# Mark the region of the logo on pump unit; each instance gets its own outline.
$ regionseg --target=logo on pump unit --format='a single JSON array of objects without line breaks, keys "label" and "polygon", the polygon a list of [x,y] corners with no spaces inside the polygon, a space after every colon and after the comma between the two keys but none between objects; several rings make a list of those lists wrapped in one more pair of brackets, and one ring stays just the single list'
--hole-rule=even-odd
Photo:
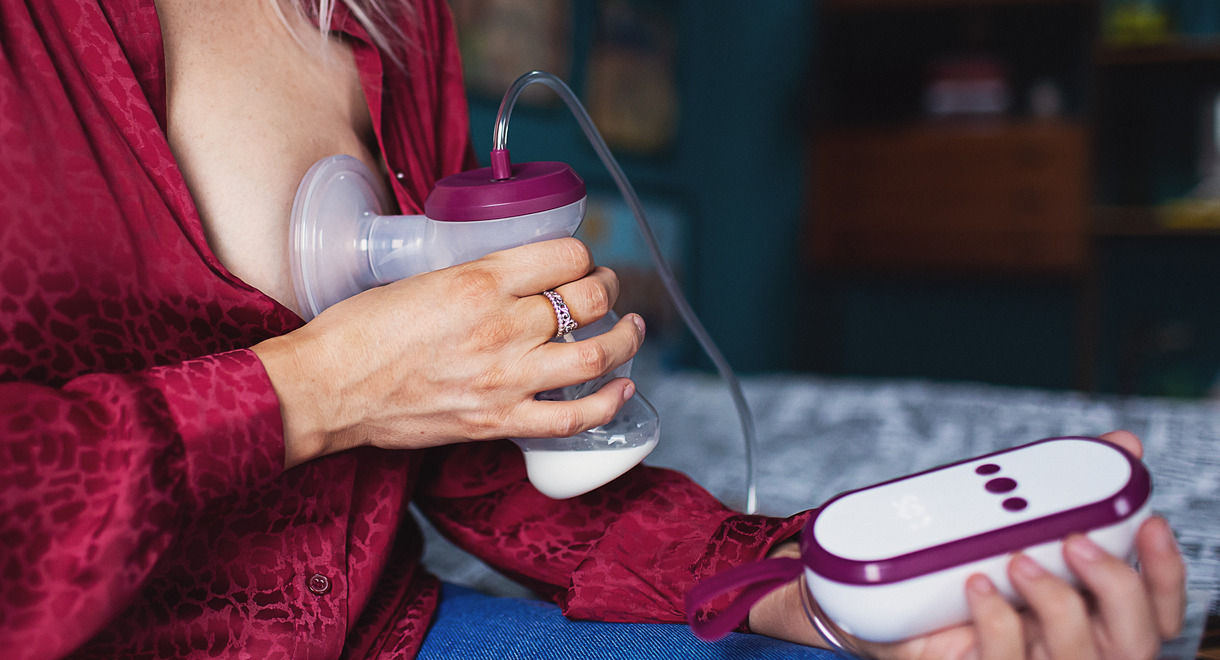
[{"label": "logo on pump unit", "polygon": [[904,522],[910,531],[918,531],[932,524],[932,517],[925,506],[916,495],[908,493],[890,502],[897,517]]}]

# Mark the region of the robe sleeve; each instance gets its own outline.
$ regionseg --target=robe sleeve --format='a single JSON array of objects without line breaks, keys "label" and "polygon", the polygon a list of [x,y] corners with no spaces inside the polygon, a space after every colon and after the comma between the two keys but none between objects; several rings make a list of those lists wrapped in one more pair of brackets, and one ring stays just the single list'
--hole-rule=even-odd
[{"label": "robe sleeve", "polygon": [[775,544],[797,535],[808,514],[784,518],[742,514],[729,509],[683,474],[670,470],[639,466],[609,484],[590,493],[567,500],[551,500],[537,491],[527,480],[519,450],[509,442],[471,444],[434,450],[415,502],[445,536],[505,574],[560,604],[568,618],[624,622],[685,622],[684,595],[696,581],[764,556]]},{"label": "robe sleeve", "polygon": [[279,476],[283,469],[282,424],[278,402],[260,361],[250,350],[238,350],[126,375],[86,375],[55,388],[15,382],[0,384],[0,571],[0,648],[21,646],[26,657],[59,656],[90,637],[132,599],[160,556],[173,541],[180,526],[213,498],[237,494]]}]

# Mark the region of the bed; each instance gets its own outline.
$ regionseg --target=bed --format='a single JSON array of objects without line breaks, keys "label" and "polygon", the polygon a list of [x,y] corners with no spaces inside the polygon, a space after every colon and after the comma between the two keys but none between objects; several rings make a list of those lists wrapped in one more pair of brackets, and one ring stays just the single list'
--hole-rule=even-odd
[{"label": "bed", "polygon": [[[756,460],[759,512],[782,516],[815,506],[839,492],[960,459],[1050,436],[1094,435],[1113,429],[1128,429],[1143,438],[1154,485],[1153,506],[1173,524],[1188,564],[1188,623],[1181,638],[1166,645],[1162,658],[1193,658],[1208,619],[1220,613],[1220,402],[1130,398],[962,383],[848,380],[800,375],[763,375],[743,378],[742,384],[756,421],[759,438]],[[728,391],[719,377],[700,373],[657,373],[638,375],[640,389],[658,409],[662,422],[662,441],[646,463],[682,470],[726,502],[740,508],[745,504],[743,453],[740,428]],[[526,592],[426,529],[429,538],[424,563],[444,579],[500,595],[525,596]]]}]

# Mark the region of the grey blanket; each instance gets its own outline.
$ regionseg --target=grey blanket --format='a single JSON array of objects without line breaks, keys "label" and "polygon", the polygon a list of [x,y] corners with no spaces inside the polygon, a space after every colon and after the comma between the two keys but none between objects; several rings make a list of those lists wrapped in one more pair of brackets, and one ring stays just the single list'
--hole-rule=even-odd
[{"label": "grey blanket", "polygon": [[[1047,437],[1066,435],[1096,435],[1113,429],[1127,429],[1142,437],[1154,485],[1154,508],[1170,519],[1188,562],[1188,626],[1181,641],[1167,647],[1162,657],[1190,658],[1208,612],[1220,613],[1220,403],[1088,396],[1082,394],[967,384],[946,384],[906,381],[851,381],[802,376],[775,375],[744,378],[743,384],[760,436],[755,456],[760,513],[783,516],[816,506],[837,493],[957,460]],[[745,475],[740,424],[723,381],[708,374],[641,374],[638,388],[657,407],[662,419],[662,441],[646,463],[682,470],[725,502],[741,509],[745,504]],[[442,578],[501,595],[528,595],[521,589],[429,531],[425,563]]]}]

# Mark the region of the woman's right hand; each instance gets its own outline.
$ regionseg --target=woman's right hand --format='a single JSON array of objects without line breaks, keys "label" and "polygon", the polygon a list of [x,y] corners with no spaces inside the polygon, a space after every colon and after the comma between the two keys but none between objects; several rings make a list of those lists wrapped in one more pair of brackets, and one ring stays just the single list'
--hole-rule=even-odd
[{"label": "woman's right hand", "polygon": [[[966,590],[972,621],[898,643],[854,642],[867,656],[895,660],[1093,660],[1156,658],[1161,643],[1180,633],[1185,613],[1185,564],[1166,519],[1154,516],[1141,524],[1135,539],[1139,568],[1106,553],[1082,535],[1071,535],[1064,544],[1064,559],[1089,596],[1019,555],[1008,563],[1009,580],[1028,606],[1019,610],[1008,603],[984,575],[974,575],[967,582]],[[813,646],[825,645],[803,610],[800,580],[794,580],[760,600],[751,609],[749,624],[753,631]],[[1115,431],[1098,436],[1141,458],[1144,450],[1139,439],[1129,432]],[[800,551],[793,541],[777,546],[770,557],[800,557]]]},{"label": "woman's right hand", "polygon": [[332,306],[302,328],[255,345],[280,400],[284,423],[286,468],[323,455],[363,445],[407,449],[506,437],[563,437],[608,422],[635,390],[626,378],[613,379],[594,394],[574,401],[536,401],[535,393],[588,381],[621,366],[637,352],[645,333],[641,317],[630,313],[604,334],[578,342],[550,342],[557,330],[556,312],[541,292],[552,288],[562,296],[576,322],[586,326],[609,312],[618,296],[618,279],[610,269],[595,267],[587,247],[576,239],[567,238],[531,244],[491,254],[481,259],[371,289]]}]

